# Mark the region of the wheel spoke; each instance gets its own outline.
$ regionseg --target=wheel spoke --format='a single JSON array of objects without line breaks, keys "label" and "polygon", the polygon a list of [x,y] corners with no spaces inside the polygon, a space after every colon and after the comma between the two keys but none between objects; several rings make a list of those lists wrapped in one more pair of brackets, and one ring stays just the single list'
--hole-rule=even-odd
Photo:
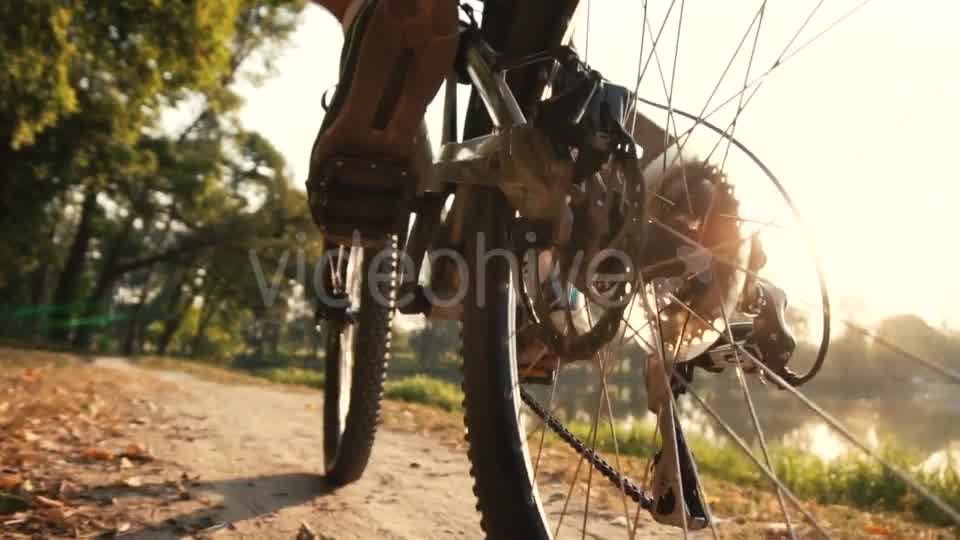
[{"label": "wheel spoke", "polygon": [[[719,540],[719,534],[709,502],[709,498],[700,480],[699,470],[688,444],[686,447],[686,458],[691,465],[696,479],[702,500],[704,510],[708,523],[710,526],[712,535],[715,540]],[[676,357],[680,357],[682,338],[685,334],[687,324],[690,318],[689,314],[685,319],[683,328],[679,334],[676,349]],[[682,377],[682,374],[675,371],[671,375]]]},{"label": "wheel spoke", "polygon": [[[653,460],[653,454],[647,458],[644,469],[644,474],[641,485],[645,491],[652,491],[650,487],[650,472],[652,468]],[[639,526],[639,520],[642,508],[642,506],[638,505],[633,522],[634,536]],[[658,434],[659,434],[659,422],[655,422],[651,443],[651,448],[655,448]],[[657,412],[657,416],[663,412],[662,405]]]},{"label": "wheel spoke", "polygon": [[[599,420],[601,412],[604,395],[604,386],[600,387],[600,399],[595,413],[593,418],[591,431],[592,435],[589,446],[591,451],[596,452],[596,445],[599,428]],[[586,540],[587,525],[589,514],[589,510],[593,475],[595,467],[590,466],[588,473],[584,512],[582,530],[582,540]],[[602,373],[604,369],[602,363],[594,364],[601,372],[601,378],[603,377]]]},{"label": "wheel spoke", "polygon": [[[851,320],[845,318],[841,318],[841,322],[846,328],[869,338],[873,343],[899,355],[922,365],[932,371],[942,376],[952,383],[960,384],[960,372],[928,358],[923,357],[904,349],[891,341],[880,336],[859,324]],[[808,309],[812,309],[809,301],[800,299],[801,303],[808,304]]]},{"label": "wheel spoke", "polygon": [[614,419],[613,410],[605,376],[602,382],[609,422],[609,427],[614,448],[615,458],[615,466],[621,473],[619,489],[628,536],[630,538],[634,537],[634,532],[631,526],[630,517],[626,493],[626,489],[623,474],[624,468],[621,462],[621,458]]},{"label": "wheel spoke", "polygon": [[[638,58],[637,75],[633,96],[638,94],[643,75],[644,67],[643,54],[645,45],[648,14],[648,0],[643,0],[643,18],[644,22],[641,26],[640,46]],[[627,108],[624,118],[631,124],[630,131],[632,134],[636,128],[636,101],[632,99]]]},{"label": "wheel spoke", "polygon": [[[666,395],[661,398],[648,395],[648,400],[657,399],[662,399],[659,405],[658,423],[662,420],[662,414],[669,414],[669,434],[666,429],[661,429],[663,445],[671,444],[674,458],[674,468],[676,483],[673,487],[679,499],[682,522],[683,538],[687,538],[689,528],[687,520],[685,495],[679,481],[681,474],[679,459],[678,443],[676,437],[676,419],[674,405],[674,398],[671,387],[668,371],[672,371],[672,363],[668,364],[663,337],[659,301],[656,295],[653,295],[655,304],[651,306],[646,294],[640,294],[649,317],[655,317],[656,324],[652,325],[654,342],[656,349],[655,354],[649,355],[647,359],[659,357],[660,361],[660,368],[648,364],[646,372],[648,377],[651,369],[656,369],[663,376]],[[641,291],[645,290],[645,284],[641,275]],[[662,460],[665,454],[661,453]]]},{"label": "wheel spoke", "polygon": [[[848,18],[869,4],[873,0],[864,0],[833,21],[814,36],[788,54],[787,47],[770,66],[762,73],[748,82],[745,87],[728,97],[706,113],[702,112],[698,116],[688,115],[695,123],[679,135],[681,139],[688,137],[696,127],[706,124],[707,120],[738,98],[749,89],[751,93],[744,101],[743,108],[748,105],[759,88],[771,74],[781,68],[788,61],[800,53]],[[788,44],[788,48],[806,27],[813,15],[822,3],[822,0],[811,12],[794,35]],[[637,100],[647,105],[660,106],[659,104],[638,96]]]},{"label": "wheel spoke", "polygon": [[[721,136],[717,143],[718,146],[726,140],[726,144],[723,159],[721,160],[720,171],[724,171],[729,154],[731,145],[730,140],[734,135],[739,119],[745,108],[744,97],[746,93],[746,85],[749,81],[750,76],[756,54],[760,34],[766,10],[767,0],[764,0],[759,10],[759,16],[749,58],[744,76],[742,92],[739,97],[739,100],[736,112],[728,130],[729,135]],[[715,146],[708,155],[705,161],[709,162],[717,147]]]},{"label": "wheel spoke", "polygon": [[[922,365],[953,383],[960,384],[960,372],[928,358],[923,357],[908,351],[857,323],[847,318],[840,318],[841,323],[849,329],[868,337],[878,345]],[[710,250],[710,248],[695,240],[689,238],[679,231],[665,223],[653,218],[650,222],[667,231],[676,238],[694,248]],[[757,279],[764,279],[758,273],[735,262],[713,254],[715,260]],[[811,312],[824,312],[829,311],[829,307],[824,307],[809,299],[798,297],[790,299],[795,303],[806,305]],[[644,271],[661,266],[664,262],[658,262],[643,269]],[[667,261],[672,262],[680,259],[678,257]],[[726,245],[721,243],[714,247]],[[740,239],[737,241],[744,241],[747,239]]]},{"label": "wheel spoke", "polygon": [[[571,481],[566,497],[564,501],[564,505],[557,523],[554,535],[555,539],[559,537],[560,531],[564,517],[566,516],[567,510],[583,464],[584,463],[586,454],[580,454],[577,464],[573,479]],[[597,406],[593,418],[596,420],[599,417],[600,409],[602,405],[602,395],[598,392]],[[597,422],[595,421],[592,424],[588,439],[592,439],[595,443]],[[592,473],[593,468],[591,465],[590,472]]]},{"label": "wheel spoke", "polygon": [[[739,41],[738,44],[713,88],[698,116],[701,117],[706,113],[707,109],[719,90],[730,69],[733,65],[754,26],[756,24],[761,12],[757,10],[752,19],[750,24],[744,32]],[[689,140],[688,135],[680,143],[679,150],[680,154]],[[685,134],[689,135],[689,131]]]},{"label": "wheel spoke", "polygon": [[[611,351],[609,346],[603,349],[598,356],[601,378],[601,391],[605,401],[612,442],[614,447],[615,461],[615,466],[618,471],[623,471],[616,430],[615,419],[609,393],[607,378],[608,372],[613,370],[616,366],[616,362],[611,362]],[[634,534],[631,525],[625,486],[625,479],[621,473],[619,488],[627,530],[628,537],[632,538]],[[588,300],[585,305],[588,322],[592,327],[593,323]],[[620,340],[616,348],[621,351],[623,340]]]},{"label": "wheel spoke", "polygon": [[592,1],[590,0],[586,0],[586,29],[585,34],[584,57],[584,62],[589,64],[589,56],[590,34],[591,23]]},{"label": "wheel spoke", "polygon": [[[539,438],[537,454],[536,460],[534,466],[534,480],[536,481],[538,475],[540,463],[546,435],[547,424],[541,420],[539,422],[540,425],[538,430],[540,435]],[[561,370],[558,368],[554,377],[554,380],[552,384],[548,404],[548,409],[552,414],[554,410],[556,397],[556,391],[558,387],[559,376]]]},{"label": "wheel spoke", "polygon": [[[766,465],[773,471],[773,464],[762,427],[760,423],[750,391],[744,375],[739,353],[735,346],[734,350],[735,358],[735,374],[745,400],[756,435],[760,444]],[[792,540],[796,540],[796,535],[780,487],[780,483],[774,479],[774,487],[788,532]],[[730,327],[725,308],[721,307],[721,312],[728,342],[735,343],[732,331]],[[681,302],[689,311],[693,311],[685,303]]]},{"label": "wheel spoke", "polygon": [[[746,356],[767,377],[780,387],[787,391],[823,420],[850,443],[874,459],[885,468],[906,483],[960,525],[960,512],[952,508],[939,497],[918,482],[908,473],[898,466],[890,462],[858,438],[839,421],[801,392],[791,385],[740,344],[733,343],[734,347],[739,350],[739,354]],[[693,310],[687,310],[715,331],[720,332],[711,322],[707,321]]]},{"label": "wheel spoke", "polygon": [[[673,112],[673,100],[676,78],[676,74],[679,56],[680,42],[682,26],[684,15],[685,1],[681,0],[677,26],[677,33],[674,50],[674,55],[671,70],[670,84],[668,96],[668,110],[667,123],[668,129],[664,131],[664,138],[663,145],[666,149],[670,140],[669,131],[672,130],[673,140],[677,140],[678,134],[678,130]],[[693,215],[693,207],[686,175],[686,170],[683,155],[679,153],[684,194],[687,203],[688,211]],[[664,154],[664,167],[666,167],[666,151]]]},{"label": "wheel spoke", "polygon": [[820,526],[812,514],[806,510],[798,498],[785,485],[781,483],[770,469],[756,457],[747,444],[719,414],[699,395],[685,378],[684,381],[687,391],[697,403],[734,442],[764,475],[774,483],[778,484],[778,488],[784,493],[804,516],[811,525],[825,538],[831,538]]},{"label": "wheel spoke", "polygon": [[[643,38],[646,34],[647,30],[650,30],[650,35],[653,36],[648,14],[648,5],[647,0],[645,0],[643,6],[643,19],[641,43],[641,49],[639,62],[637,79],[636,81],[634,95],[638,94],[640,85],[648,67],[655,56],[658,57],[656,53],[657,45],[666,26],[666,24],[675,5],[676,0],[672,0],[668,8],[665,16],[656,35],[652,40],[652,49],[646,60],[643,59],[643,49],[644,43]],[[631,133],[636,127],[636,115],[634,114],[631,121]],[[630,112],[635,113],[635,103],[632,108],[628,113],[626,118],[630,118]],[[661,72],[661,80],[665,82]],[[659,66],[659,59],[656,64]],[[665,93],[666,89],[664,85]]]},{"label": "wheel spoke", "polygon": [[[665,75],[657,48],[658,41],[669,19],[675,2],[672,2],[654,41],[650,54],[655,62],[665,96],[667,100],[667,117],[663,134],[662,148],[666,149],[671,144],[671,131],[673,141],[678,140],[678,130],[673,112],[673,97],[676,75],[676,69],[679,51],[679,41],[681,33],[685,1],[681,0],[680,11],[678,19],[676,43],[674,50],[674,56],[671,68],[671,76],[669,86]],[[689,212],[693,213],[691,200],[686,179],[686,170],[684,166],[682,153],[679,157],[683,179],[682,183]],[[665,171],[668,166],[666,153],[664,151],[662,167]],[[637,91],[639,91],[639,83],[643,73],[638,76]],[[644,24],[649,26],[649,18],[645,17]],[[632,129],[635,129],[636,116],[634,116]],[[652,28],[648,28],[652,36]]]}]

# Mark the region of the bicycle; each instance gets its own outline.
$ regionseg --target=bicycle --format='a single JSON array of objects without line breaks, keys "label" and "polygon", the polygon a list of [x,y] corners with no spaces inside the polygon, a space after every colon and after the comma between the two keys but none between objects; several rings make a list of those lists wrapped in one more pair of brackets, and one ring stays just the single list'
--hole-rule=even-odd
[{"label": "bicycle", "polygon": [[[325,449],[328,477],[340,485],[360,478],[369,458],[377,425],[394,311],[462,322],[465,420],[474,487],[485,533],[492,538],[551,538],[578,524],[564,523],[571,502],[583,500],[582,533],[596,522],[589,510],[593,472],[603,475],[621,500],[628,538],[637,535],[639,510],[648,510],[656,521],[688,531],[717,528],[677,411],[677,396],[687,394],[732,436],[772,485],[790,537],[797,537],[788,502],[824,538],[829,534],[776,475],[745,377],[750,375],[796,397],[871,455],[875,454],[796,389],[816,377],[826,358],[831,319],[825,280],[817,267],[823,339],[812,365],[798,375],[789,364],[797,343],[788,324],[786,292],[761,277],[766,257],[757,231],[744,235],[747,218],[721,165],[685,154],[685,134],[639,113],[638,102],[693,121],[748,157],[771,180],[789,208],[796,210],[774,174],[726,128],[711,123],[708,111],[693,114],[637,96],[636,91],[608,82],[564,42],[578,1],[561,1],[549,15],[543,2],[486,6],[481,26],[467,7],[455,69],[447,80],[441,153],[434,159],[426,136],[421,137],[420,163],[411,166],[350,156],[334,161],[336,167],[390,169],[395,177],[417,179],[404,194],[371,202],[321,195],[314,214],[329,236],[324,284],[332,300],[321,304],[317,318],[328,323],[327,370],[325,410]],[[623,472],[606,377],[620,364],[614,357],[627,341],[640,344],[648,410],[655,415],[661,446],[644,469],[653,478],[638,485]],[[735,372],[763,453],[757,457],[715,412],[693,386],[694,372]],[[584,364],[598,376],[595,411],[585,437],[572,432],[554,407],[561,372]],[[580,456],[568,490],[539,481],[547,429]],[[601,412],[607,413],[615,458],[611,465],[596,450]],[[461,141],[457,139],[457,84],[469,84],[473,90]],[[960,524],[960,514],[890,463],[884,464]],[[367,204],[368,222],[334,219],[332,209],[338,204]],[[589,470],[585,497],[573,494],[584,460]],[[743,99],[752,87],[745,82],[743,90],[725,103]],[[430,272],[427,284],[419,281],[427,259]],[[511,21],[509,30],[488,21]],[[531,29],[544,25],[536,40]]]}]

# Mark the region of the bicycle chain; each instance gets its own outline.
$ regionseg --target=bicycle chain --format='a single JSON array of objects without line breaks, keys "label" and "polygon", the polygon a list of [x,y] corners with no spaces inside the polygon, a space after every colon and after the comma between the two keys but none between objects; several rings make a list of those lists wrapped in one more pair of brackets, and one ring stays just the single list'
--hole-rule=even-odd
[{"label": "bicycle chain", "polygon": [[535,412],[540,419],[555,433],[572,447],[577,453],[583,457],[599,472],[619,489],[646,510],[651,510],[654,503],[653,499],[649,496],[629,478],[620,474],[614,467],[609,464],[598,454],[572,433],[554,416],[549,412],[524,388],[520,386],[520,393],[522,401]]}]

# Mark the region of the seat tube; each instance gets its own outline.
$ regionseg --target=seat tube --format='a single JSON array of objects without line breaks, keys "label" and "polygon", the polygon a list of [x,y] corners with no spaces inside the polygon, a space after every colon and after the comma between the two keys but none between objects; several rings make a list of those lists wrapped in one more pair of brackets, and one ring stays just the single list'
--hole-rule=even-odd
[{"label": "seat tube", "polygon": [[473,85],[485,106],[495,128],[499,130],[507,127],[527,124],[524,115],[505,79],[504,73],[494,71],[476,45],[468,44],[465,54],[466,71]]}]

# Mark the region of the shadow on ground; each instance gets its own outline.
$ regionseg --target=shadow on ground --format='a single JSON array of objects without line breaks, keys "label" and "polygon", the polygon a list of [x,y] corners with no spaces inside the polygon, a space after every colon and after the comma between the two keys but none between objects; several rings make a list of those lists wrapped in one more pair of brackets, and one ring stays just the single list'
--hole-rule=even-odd
[{"label": "shadow on ground", "polygon": [[81,495],[102,504],[113,504],[129,508],[141,517],[141,522],[132,524],[132,529],[124,533],[124,537],[133,539],[176,538],[185,535],[201,535],[225,528],[232,528],[234,523],[268,517],[283,508],[300,505],[312,500],[331,494],[335,488],[327,483],[321,475],[307,473],[286,473],[215,481],[202,481],[183,476],[178,481],[146,483],[132,487],[115,485],[94,487]]}]

